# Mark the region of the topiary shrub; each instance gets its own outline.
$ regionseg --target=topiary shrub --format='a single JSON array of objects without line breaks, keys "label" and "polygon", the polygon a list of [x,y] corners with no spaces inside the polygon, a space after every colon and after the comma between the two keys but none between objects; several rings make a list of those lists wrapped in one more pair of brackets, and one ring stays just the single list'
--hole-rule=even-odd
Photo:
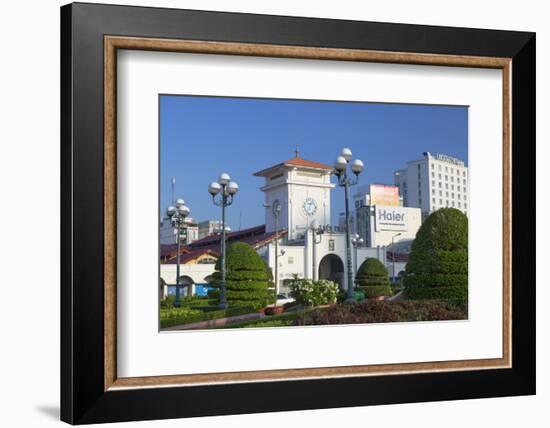
[{"label": "topiary shrub", "polygon": [[[269,289],[270,281],[265,262],[252,247],[245,243],[238,242],[228,246],[226,254],[226,298],[229,305],[233,307],[242,306],[251,307],[257,309],[262,308],[273,302],[274,296],[273,290]],[[221,257],[215,265],[216,272],[212,275],[212,279],[211,286],[215,288],[208,293],[209,297],[219,300],[221,292]]]},{"label": "topiary shrub", "polygon": [[393,294],[387,271],[383,263],[375,258],[367,258],[361,265],[356,274],[355,281],[356,286],[362,291],[363,291],[366,298],[371,298],[383,296],[390,296]]},{"label": "topiary shrub", "polygon": [[418,231],[412,246],[409,262],[407,264],[404,284],[408,299],[438,299],[462,305],[466,304],[467,300],[468,276],[468,219],[462,212],[454,208],[442,208],[428,216]]}]

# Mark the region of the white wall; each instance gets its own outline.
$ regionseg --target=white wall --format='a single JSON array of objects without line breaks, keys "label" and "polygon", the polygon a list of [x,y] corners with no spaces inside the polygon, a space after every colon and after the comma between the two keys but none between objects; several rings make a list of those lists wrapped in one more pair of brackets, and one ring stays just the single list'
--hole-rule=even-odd
[{"label": "white wall", "polygon": [[[0,355],[0,374],[7,405],[3,406],[2,424],[11,427],[58,427],[59,367],[59,107],[59,6],[65,1],[49,0],[30,0],[25,2],[6,2],[2,5],[0,30],[3,41],[3,57],[9,66],[2,67],[0,85],[3,118],[0,141],[4,142],[0,159],[1,195],[4,209],[0,211],[0,249],[2,260],[0,297],[3,349],[10,349]],[[397,0],[386,2],[272,0],[263,2],[240,0],[119,0],[118,3],[333,18],[537,31],[538,104],[537,161],[539,179],[545,172],[543,166],[550,162],[550,125],[545,118],[549,117],[550,76],[550,31],[546,3],[542,1],[472,0],[450,3],[433,0]],[[550,400],[550,370],[546,363],[550,357],[550,313],[542,308],[550,297],[540,268],[538,286],[538,396],[523,397],[308,411],[179,420],[127,423],[123,427],[170,427],[207,428],[221,425],[229,428],[299,426],[329,427],[351,425],[423,427],[463,428],[489,425],[504,428],[523,426],[543,426],[548,419],[547,407]],[[21,298],[21,281],[29,273],[28,254],[30,242],[36,242],[36,232],[30,227],[13,224],[14,215],[30,203],[40,209],[40,245],[47,248],[32,263],[34,271],[40,273],[40,280],[27,286],[33,293],[32,299]],[[547,187],[538,185],[538,266],[544,269],[544,261],[550,257],[550,229],[543,213],[550,211]],[[23,301],[32,316],[20,317]],[[110,0],[101,3],[117,3]]]},{"label": "white wall", "polygon": [[[180,267],[180,276],[189,276],[197,284],[206,283],[205,278],[211,275],[215,272],[215,264],[182,264]],[[160,264],[160,276],[169,285],[175,284],[176,280],[176,276],[177,264]]]}]

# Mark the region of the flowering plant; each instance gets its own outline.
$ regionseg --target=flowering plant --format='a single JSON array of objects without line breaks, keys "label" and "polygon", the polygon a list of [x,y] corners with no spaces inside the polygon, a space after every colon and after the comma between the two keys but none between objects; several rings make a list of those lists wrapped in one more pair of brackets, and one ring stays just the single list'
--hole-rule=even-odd
[{"label": "flowering plant", "polygon": [[309,279],[294,280],[290,285],[291,292],[291,296],[296,299],[297,302],[307,306],[316,306],[335,303],[338,295],[338,288],[337,284],[331,281],[325,280],[314,281]]}]

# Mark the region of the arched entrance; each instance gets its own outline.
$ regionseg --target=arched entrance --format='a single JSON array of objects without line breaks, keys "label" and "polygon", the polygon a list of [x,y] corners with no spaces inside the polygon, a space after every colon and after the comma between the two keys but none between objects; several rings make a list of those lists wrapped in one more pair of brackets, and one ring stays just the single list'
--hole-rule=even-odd
[{"label": "arched entrance", "polygon": [[342,290],[344,286],[344,265],[340,257],[334,254],[328,254],[322,258],[319,264],[319,279],[325,279],[336,282]]},{"label": "arched entrance", "polygon": [[182,275],[184,276],[180,276],[179,284],[182,289],[180,290],[182,295],[192,296],[193,294],[194,282],[192,278],[186,275]]}]

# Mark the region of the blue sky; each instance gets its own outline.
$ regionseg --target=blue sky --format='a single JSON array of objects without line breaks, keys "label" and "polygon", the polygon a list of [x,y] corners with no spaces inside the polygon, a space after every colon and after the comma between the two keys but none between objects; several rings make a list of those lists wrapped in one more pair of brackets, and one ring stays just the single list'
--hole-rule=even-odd
[{"label": "blue sky", "polygon": [[[171,177],[176,176],[176,197],[183,197],[191,211],[191,216],[199,221],[220,218],[220,208],[213,205],[206,187],[222,172],[227,172],[241,186],[234,203],[227,211],[227,223],[234,230],[264,224],[263,193],[259,190],[264,178],[254,177],[253,173],[293,157],[297,144],[302,158],[332,165],[342,147],[350,147],[355,158],[360,158],[365,163],[365,171],[360,177],[360,184],[379,183],[393,183],[393,172],[405,166],[407,161],[421,158],[424,151],[446,154],[467,161],[468,112],[466,107],[340,102],[160,95],[160,207],[163,213],[171,201]],[[333,225],[337,222],[338,213],[343,211],[343,190],[336,187],[332,192],[332,213]]]}]

